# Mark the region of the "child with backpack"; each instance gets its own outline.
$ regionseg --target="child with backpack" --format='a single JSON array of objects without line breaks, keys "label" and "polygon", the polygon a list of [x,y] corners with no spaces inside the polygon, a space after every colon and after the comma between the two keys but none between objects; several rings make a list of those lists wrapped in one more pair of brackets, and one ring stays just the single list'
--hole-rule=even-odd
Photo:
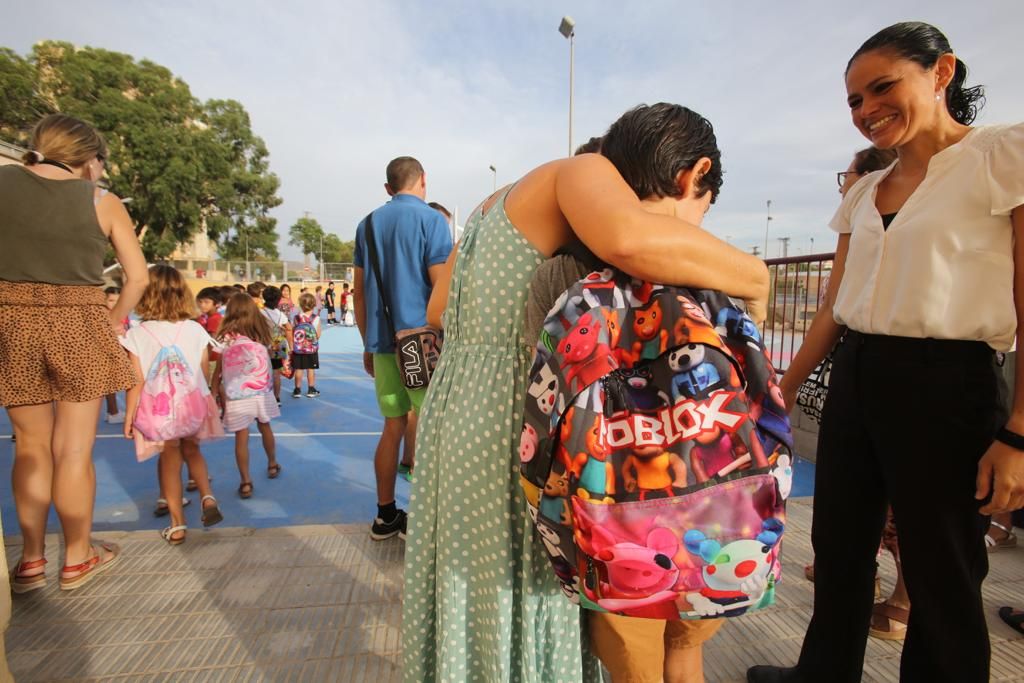
[{"label": "child with backpack", "polygon": [[[703,681],[702,645],[720,629],[723,620],[708,617],[747,610],[738,603],[750,596],[723,580],[721,590],[684,593],[693,604],[682,607],[674,600],[683,574],[674,561],[701,553],[719,564],[722,576],[730,573],[726,553],[711,557],[716,541],[706,539],[699,528],[680,536],[668,528],[667,516],[656,500],[675,497],[702,479],[688,468],[703,449],[718,456],[727,437],[698,434],[684,459],[668,444],[672,439],[655,436],[658,410],[685,404],[686,390],[702,398],[720,385],[731,389],[727,364],[718,368],[713,323],[690,301],[659,293],[660,285],[626,281],[577,240],[537,267],[531,281],[524,321],[525,342],[560,360],[569,395],[591,396],[592,386],[603,388],[602,406],[585,405],[558,392],[560,378],[543,358],[533,367],[520,454],[524,475],[556,451],[544,484],[524,484],[539,533],[560,579],[569,584],[581,552],[607,559],[607,564],[566,591],[578,593],[574,601],[597,603],[597,611],[584,610],[591,649],[617,681]],[[683,168],[667,178],[674,194],[645,193],[640,181],[646,168],[630,167],[618,122],[610,132],[614,145],[609,156],[651,213],[668,213],[699,226],[718,192],[719,153],[713,134],[691,135],[685,131],[705,131],[705,125],[664,128],[678,136]],[[751,577],[772,571],[781,524],[773,518],[755,540],[728,545],[726,550],[754,550]],[[649,532],[637,543],[625,542],[627,526],[587,518],[583,511],[625,509],[638,518],[651,509]],[[630,457],[619,456],[627,439],[618,426],[634,425],[624,415],[640,416],[640,425],[652,425],[650,440],[637,430]],[[672,108],[672,118],[711,126],[693,111]],[[760,466],[761,443],[748,431],[749,460]],[[560,532],[563,524],[582,529],[575,550]],[[542,426],[563,415],[556,446]],[[721,469],[708,467],[711,473],[741,467],[742,457]],[[706,618],[680,619],[680,612],[694,610]],[[625,379],[624,387],[610,371],[617,366]],[[644,107],[622,117],[645,117]],[[589,420],[593,412],[616,418]],[[635,153],[652,159],[649,146]],[[633,582],[626,575],[631,571],[645,578]],[[737,446],[740,430],[727,443]],[[574,507],[571,492],[583,503]]]},{"label": "child with backpack", "polygon": [[191,475],[198,482],[201,495],[202,519],[204,526],[210,526],[224,519],[210,487],[206,462],[199,448],[199,441],[224,435],[215,402],[205,379],[209,360],[208,346],[214,341],[194,319],[197,313],[193,296],[184,279],[173,267],[158,265],[149,270],[150,281],[136,309],[142,321],[126,333],[120,342],[129,351],[137,376],[143,381],[128,391],[124,435],[135,442],[137,459],[142,461],[159,453],[159,477],[161,492],[171,516],[171,524],[160,533],[171,546],[185,542],[187,527],[183,513],[182,464],[187,463]]},{"label": "child with backpack", "polygon": [[292,374],[290,355],[291,324],[287,316],[278,309],[281,298],[281,290],[271,285],[262,290],[263,307],[261,312],[269,324],[270,328],[270,343],[268,347],[273,373],[273,392],[276,402],[280,407],[281,383],[282,376],[290,378]]},{"label": "child with backpack", "polygon": [[292,352],[291,361],[294,372],[295,386],[292,394],[293,398],[300,398],[301,392],[302,376],[304,372],[307,378],[307,397],[314,398],[321,394],[315,387],[315,370],[319,369],[318,348],[318,341],[321,334],[321,324],[319,316],[314,313],[315,299],[311,294],[305,293],[299,296],[299,307],[302,311],[294,317],[292,332]]},{"label": "child with backpack", "polygon": [[268,321],[248,295],[239,292],[228,301],[225,318],[222,322],[219,339],[223,345],[220,362],[213,376],[212,389],[221,397],[224,408],[224,428],[235,435],[235,455],[241,481],[237,492],[243,500],[253,495],[253,485],[249,468],[249,434],[251,423],[256,422],[268,460],[267,477],[273,479],[279,475],[281,468],[276,459],[276,446],[269,420],[280,416],[280,410],[272,395],[271,363],[267,348],[271,341],[271,331]]}]

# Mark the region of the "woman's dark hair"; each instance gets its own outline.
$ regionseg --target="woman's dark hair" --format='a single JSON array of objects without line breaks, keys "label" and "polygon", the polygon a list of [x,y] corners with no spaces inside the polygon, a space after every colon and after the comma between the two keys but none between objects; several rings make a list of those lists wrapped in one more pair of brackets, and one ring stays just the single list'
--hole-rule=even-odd
[{"label": "woman's dark hair", "polygon": [[711,168],[697,181],[698,197],[711,191],[711,202],[716,200],[722,184],[721,155],[711,123],[702,116],[683,106],[666,103],[660,103],[653,105],[641,105],[623,114],[609,129],[602,139],[601,154],[610,160],[641,200],[650,197],[677,197],[681,194],[676,182],[677,173],[693,168],[702,157],[711,159]]},{"label": "woman's dark hair", "polygon": [[872,146],[856,152],[853,161],[854,168],[857,174],[862,175],[886,168],[896,160],[897,156],[895,149],[882,149]]},{"label": "woman's dark hair", "polygon": [[582,144],[575,151],[573,156],[589,153],[595,153],[600,154],[602,147],[602,137],[591,137],[587,142]]},{"label": "woman's dark hair", "polygon": [[[940,57],[953,51],[947,38],[940,30],[929,24],[921,22],[901,22],[883,29],[870,38],[854,53],[847,65],[847,72],[855,59],[863,54],[878,50],[888,50],[902,58],[915,62],[926,70],[933,68]],[[968,72],[965,63],[957,57],[954,75],[945,92],[947,109],[954,120],[965,125],[972,123],[985,102],[983,86],[964,87]]]}]

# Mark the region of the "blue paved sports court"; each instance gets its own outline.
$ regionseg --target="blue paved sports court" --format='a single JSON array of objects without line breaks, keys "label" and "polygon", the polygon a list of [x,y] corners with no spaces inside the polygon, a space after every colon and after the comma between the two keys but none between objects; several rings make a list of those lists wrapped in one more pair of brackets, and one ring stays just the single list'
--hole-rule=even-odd
[{"label": "blue paved sports court", "polygon": [[[372,381],[363,371],[360,339],[356,328],[331,327],[323,331],[317,385],[322,394],[316,399],[290,397],[289,380],[283,384],[282,417],[273,422],[282,473],[275,481],[265,478],[265,457],[255,428],[250,442],[251,470],[255,488],[253,498],[241,501],[236,492],[239,480],[234,460],[233,437],[204,444],[203,448],[213,479],[213,487],[226,519],[221,526],[260,528],[312,524],[369,522],[377,510],[372,459],[382,424],[375,400]],[[121,426],[101,423],[94,455],[97,477],[97,495],[94,527],[97,531],[114,530],[163,529],[168,518],[155,518],[151,512],[158,494],[155,459],[137,464],[132,444],[121,437]],[[19,533],[8,474],[0,478],[0,498],[6,534]],[[793,497],[812,495],[813,464],[798,459]],[[8,469],[14,452],[6,413],[0,413],[0,457]],[[193,491],[186,515],[192,531],[200,531],[198,493]],[[400,478],[396,489],[400,508],[408,503],[409,484]],[[56,515],[51,513],[50,531],[57,531]]]}]

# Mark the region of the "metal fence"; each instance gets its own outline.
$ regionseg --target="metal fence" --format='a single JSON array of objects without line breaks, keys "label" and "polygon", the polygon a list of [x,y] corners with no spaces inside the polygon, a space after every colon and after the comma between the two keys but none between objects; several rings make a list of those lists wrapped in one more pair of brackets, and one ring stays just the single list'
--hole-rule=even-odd
[{"label": "metal fence", "polygon": [[784,372],[801,344],[804,335],[815,315],[827,289],[828,278],[831,273],[834,253],[820,254],[785,258],[767,259],[771,281],[767,318],[762,328],[762,335],[772,363],[779,372]]},{"label": "metal fence", "polygon": [[245,261],[190,259],[180,259],[167,262],[188,277],[218,283],[247,283],[259,280],[271,284],[289,282],[301,282],[352,281],[354,266],[350,263],[328,263],[307,265],[301,261]]}]

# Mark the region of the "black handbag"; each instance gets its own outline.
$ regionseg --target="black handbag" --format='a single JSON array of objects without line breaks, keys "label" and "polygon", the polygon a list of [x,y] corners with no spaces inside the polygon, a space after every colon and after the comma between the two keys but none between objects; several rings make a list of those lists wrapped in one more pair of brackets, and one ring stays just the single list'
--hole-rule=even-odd
[{"label": "black handbag", "polygon": [[829,386],[829,380],[833,362],[833,354],[831,350],[811,373],[807,379],[801,384],[796,393],[796,403],[804,414],[816,422],[820,423],[823,409]]},{"label": "black handbag", "polygon": [[428,325],[415,328],[396,330],[391,312],[390,300],[382,281],[371,213],[365,218],[367,246],[375,279],[379,290],[383,311],[389,332],[394,340],[396,349],[396,358],[404,386],[409,389],[426,388],[438,362],[442,346],[442,332]]}]

